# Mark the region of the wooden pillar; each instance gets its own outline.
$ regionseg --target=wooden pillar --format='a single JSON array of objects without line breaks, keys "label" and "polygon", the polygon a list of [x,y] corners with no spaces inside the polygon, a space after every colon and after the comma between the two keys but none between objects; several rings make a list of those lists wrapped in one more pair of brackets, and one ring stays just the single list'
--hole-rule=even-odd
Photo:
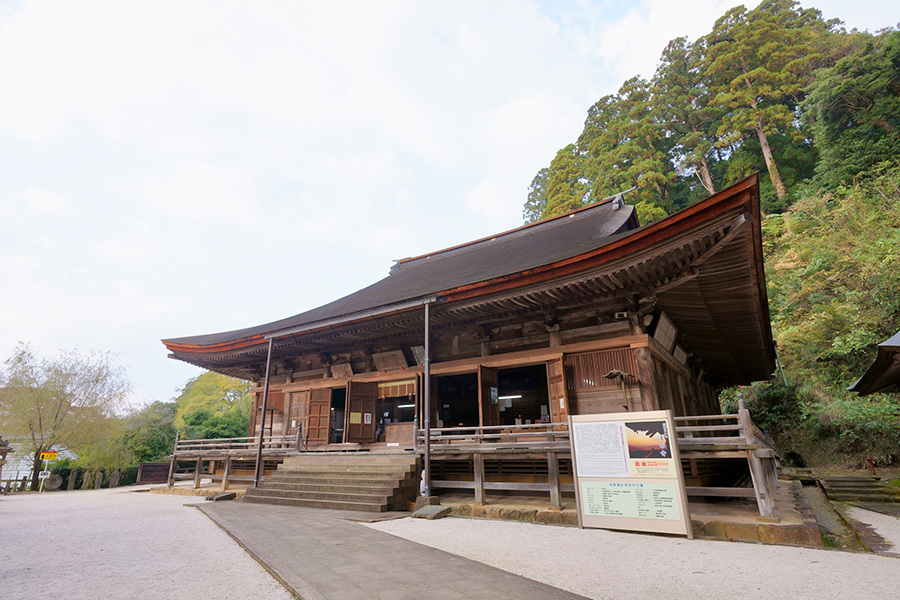
[{"label": "wooden pillar", "polygon": [[484,485],[484,461],[483,454],[476,452],[473,455],[475,486],[475,504],[484,504],[485,500]]},{"label": "wooden pillar", "polygon": [[551,507],[561,507],[561,499],[559,474],[558,457],[555,452],[547,452],[548,468],[548,479],[551,503]]},{"label": "wooden pillar", "polygon": [[230,473],[232,462],[231,456],[227,456],[224,462],[223,476],[222,481],[222,485],[221,489],[224,493],[228,488],[228,480]]},{"label": "wooden pillar", "polygon": [[174,483],[174,477],[176,469],[177,461],[177,451],[178,445],[180,438],[180,432],[176,432],[176,436],[173,449],[172,462],[171,460],[170,467],[167,482],[167,487],[172,488]]},{"label": "wooden pillar", "polygon": [[636,369],[637,373],[635,373],[640,384],[641,401],[643,410],[659,410],[663,409],[660,397],[660,387],[649,348],[645,347],[633,348]]},{"label": "wooden pillar", "polygon": [[196,461],[194,477],[193,486],[194,489],[198,489],[200,486],[202,463],[203,462],[202,458],[198,457]]}]

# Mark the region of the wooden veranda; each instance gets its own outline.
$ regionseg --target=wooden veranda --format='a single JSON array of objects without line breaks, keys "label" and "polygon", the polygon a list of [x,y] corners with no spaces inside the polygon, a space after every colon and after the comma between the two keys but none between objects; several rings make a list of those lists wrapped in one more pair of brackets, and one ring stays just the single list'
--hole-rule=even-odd
[{"label": "wooden veranda", "polygon": [[[431,428],[430,453],[433,464],[432,487],[439,490],[472,490],[475,503],[485,503],[486,492],[547,493],[552,507],[561,507],[563,494],[574,494],[575,488],[571,470],[571,449],[568,426],[557,423],[523,425],[440,428]],[[687,492],[690,497],[712,497],[755,498],[761,517],[774,518],[774,497],[778,482],[777,457],[770,439],[753,424],[749,412],[741,401],[738,414],[675,417],[678,448],[688,485]],[[259,438],[245,438],[176,440],[169,475],[169,488],[178,479],[192,479],[194,487],[199,487],[202,477],[220,483],[223,491],[233,482],[253,482],[253,475],[232,473],[234,464],[256,460]],[[262,453],[263,460],[275,465],[287,457],[311,453],[319,454],[327,448],[311,449],[304,447],[302,435],[264,437]],[[719,486],[701,485],[714,473],[732,466],[748,465],[750,486]],[[413,446],[387,448],[383,446],[346,445],[344,452],[424,452],[425,430],[419,430]],[[193,462],[193,472],[178,474],[177,463],[189,460]]]}]

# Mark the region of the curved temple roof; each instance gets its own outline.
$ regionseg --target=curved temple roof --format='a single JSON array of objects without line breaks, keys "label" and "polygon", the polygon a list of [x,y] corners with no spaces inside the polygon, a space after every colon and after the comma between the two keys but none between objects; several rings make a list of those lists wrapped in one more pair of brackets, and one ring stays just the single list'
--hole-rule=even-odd
[{"label": "curved temple roof", "polygon": [[200,347],[254,339],[279,331],[433,296],[449,290],[550,264],[602,246],[614,235],[638,227],[637,217],[632,206],[626,205],[615,211],[612,202],[605,202],[451,248],[396,262],[388,277],[343,298],[309,311],[281,320],[253,327],[220,333],[162,340],[167,347],[193,346]]},{"label": "curved temple roof", "polygon": [[398,262],[388,277],[336,301],[286,319],[235,331],[162,340],[174,358],[230,374],[247,377],[246,365],[263,361],[268,338],[277,338],[276,351],[296,353],[301,346],[310,354],[339,338],[361,344],[387,327],[420,327],[423,302],[436,303],[432,318],[437,326],[462,319],[477,323],[514,310],[540,311],[560,305],[589,304],[606,299],[624,304],[646,302],[667,313],[679,330],[680,342],[698,356],[722,384],[743,384],[770,377],[775,365],[764,278],[757,176],[753,176],[658,222],[639,228],[633,206],[614,210],[612,203],[599,204],[456,247]]}]

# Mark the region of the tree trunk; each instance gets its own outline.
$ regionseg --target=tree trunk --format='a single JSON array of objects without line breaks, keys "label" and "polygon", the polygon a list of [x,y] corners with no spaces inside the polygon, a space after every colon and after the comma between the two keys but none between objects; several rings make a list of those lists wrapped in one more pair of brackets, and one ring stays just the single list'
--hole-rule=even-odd
[{"label": "tree trunk", "polygon": [[41,464],[40,456],[43,449],[39,448],[35,452],[34,457],[32,474],[31,481],[31,491],[39,491],[39,476]]},{"label": "tree trunk", "polygon": [[769,146],[768,141],[763,129],[762,120],[760,119],[755,128],[760,142],[770,179],[776,191],[777,198],[782,199],[786,194],[786,190],[779,174]]},{"label": "tree trunk", "polygon": [[710,174],[707,160],[706,160],[705,156],[700,158],[699,162],[695,166],[695,170],[700,180],[702,185],[710,195],[715,194],[715,189]]}]

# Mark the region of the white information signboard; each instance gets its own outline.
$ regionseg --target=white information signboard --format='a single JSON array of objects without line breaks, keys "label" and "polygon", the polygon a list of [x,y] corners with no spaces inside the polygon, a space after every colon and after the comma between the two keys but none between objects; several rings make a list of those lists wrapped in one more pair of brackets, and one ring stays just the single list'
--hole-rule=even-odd
[{"label": "white information signboard", "polygon": [[680,534],[693,538],[684,480],[679,458],[671,410],[644,412],[569,416],[579,521],[580,527],[591,527]]}]

